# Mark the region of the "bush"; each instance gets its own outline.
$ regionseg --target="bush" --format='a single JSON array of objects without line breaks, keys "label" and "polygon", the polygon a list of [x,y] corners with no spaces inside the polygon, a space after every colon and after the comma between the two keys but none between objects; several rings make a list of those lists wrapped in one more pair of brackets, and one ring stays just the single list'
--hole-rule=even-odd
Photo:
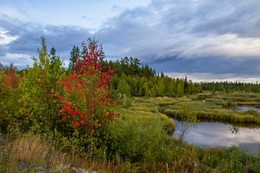
[{"label": "bush", "polygon": [[169,147],[170,138],[163,129],[163,123],[157,121],[157,123],[153,122],[150,122],[145,119],[139,119],[127,117],[128,118],[122,118],[116,119],[112,126],[111,126],[109,130],[110,132],[110,136],[108,146],[109,156],[114,157],[117,155],[124,160],[132,162],[143,162],[145,161],[150,163],[155,162],[168,162],[173,159],[173,155]]},{"label": "bush", "polygon": [[117,103],[118,103],[124,107],[127,108],[131,107],[133,104],[133,102],[131,98],[126,96],[127,95],[119,93],[116,99],[117,99]]}]

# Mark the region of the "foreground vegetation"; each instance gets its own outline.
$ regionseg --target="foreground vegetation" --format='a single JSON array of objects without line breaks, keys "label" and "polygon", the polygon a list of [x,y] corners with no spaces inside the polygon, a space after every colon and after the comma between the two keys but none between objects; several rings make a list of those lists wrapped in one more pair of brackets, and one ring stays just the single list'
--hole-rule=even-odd
[{"label": "foreground vegetation", "polygon": [[[49,54],[43,37],[42,47],[39,51],[39,57],[33,58],[34,66],[18,72],[12,64],[8,68],[0,67],[0,133],[0,172],[78,172],[83,171],[116,172],[260,172],[260,155],[250,155],[234,147],[228,149],[220,148],[203,149],[187,144],[182,141],[172,138],[172,134],[175,127],[173,120],[166,115],[192,120],[202,118],[248,123],[259,123],[259,113],[253,111],[241,112],[230,109],[234,106],[242,104],[259,106],[259,93],[220,93],[214,90],[202,92],[202,84],[194,84],[186,79],[173,79],[162,75],[157,75],[147,66],[139,67],[137,63],[131,63],[137,59],[130,59],[130,63],[124,62],[108,63],[103,61],[104,56],[102,50],[94,40],[89,40],[88,45],[83,44],[83,50],[79,53],[72,52],[72,57],[69,69],[63,67],[59,57],[55,55],[55,48]],[[246,85],[250,90],[260,87],[256,84]],[[119,66],[119,73],[115,76],[115,71],[111,66]],[[127,69],[127,73],[122,73],[122,69]],[[147,83],[143,86],[139,84],[143,82]],[[170,97],[154,97],[156,96],[172,96]]]},{"label": "foreground vegetation", "polygon": [[[33,172],[42,171],[67,172],[71,172],[83,170],[88,170],[102,172],[235,172],[259,172],[260,168],[260,155],[252,155],[244,152],[235,147],[227,148],[199,148],[195,146],[189,145],[177,139],[172,138],[172,131],[174,127],[173,121],[164,115],[158,112],[157,108],[151,108],[150,105],[155,105],[152,99],[134,98],[126,109],[118,105],[110,108],[122,115],[116,119],[108,126],[109,132],[108,139],[104,141],[102,148],[92,145],[93,153],[86,153],[77,149],[76,145],[79,145],[76,137],[70,140],[63,138],[57,134],[55,141],[51,141],[48,137],[43,134],[39,136],[31,133],[17,136],[13,138],[9,138],[1,144],[1,154],[0,160],[2,172],[28,171]],[[172,99],[166,98],[158,98],[156,105],[168,103]],[[57,139],[62,141],[57,144]],[[109,151],[109,155],[105,152]]]}]

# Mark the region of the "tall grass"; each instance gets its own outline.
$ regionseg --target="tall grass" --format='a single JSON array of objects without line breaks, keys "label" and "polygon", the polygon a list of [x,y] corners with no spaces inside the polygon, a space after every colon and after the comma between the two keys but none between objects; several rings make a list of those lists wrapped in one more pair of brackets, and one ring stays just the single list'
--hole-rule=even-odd
[{"label": "tall grass", "polygon": [[51,147],[47,144],[43,142],[41,138],[38,136],[23,136],[14,140],[11,144],[10,155],[9,159],[12,161],[23,161],[28,163],[32,163],[37,162],[37,164],[41,164],[41,165],[46,163],[46,159],[51,151]]},{"label": "tall grass", "polygon": [[6,146],[8,153],[9,172],[30,171],[44,170],[45,171],[66,172],[72,163],[73,159],[69,158],[64,154],[59,153],[56,149],[46,142],[39,136],[35,135],[30,135],[26,134],[19,137],[7,143]]}]

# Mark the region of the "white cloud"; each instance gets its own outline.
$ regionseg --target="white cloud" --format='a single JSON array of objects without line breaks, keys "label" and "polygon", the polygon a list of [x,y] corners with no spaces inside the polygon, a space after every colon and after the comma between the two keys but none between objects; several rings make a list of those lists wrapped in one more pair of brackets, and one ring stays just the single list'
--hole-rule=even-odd
[{"label": "white cloud", "polygon": [[4,55],[0,56],[0,63],[4,65],[5,66],[9,66],[10,63],[13,63],[16,67],[20,69],[25,68],[28,64],[30,67],[33,63],[32,58],[31,60],[32,55],[23,53],[7,53]]},{"label": "white cloud", "polygon": [[30,58],[30,55],[26,54],[23,54],[19,53],[21,54],[17,53],[6,53],[6,58],[11,59],[9,60],[14,60],[25,59]]},{"label": "white cloud", "polygon": [[244,58],[253,57],[260,57],[260,37],[239,37],[235,34],[232,34],[214,35],[211,34],[206,36],[200,37],[192,35],[187,35],[186,39],[190,39],[185,41],[189,42],[189,43],[185,45],[187,46],[180,56],[180,57],[185,58],[196,58],[216,56],[221,57],[231,57],[229,58],[236,57]]},{"label": "white cloud", "polygon": [[13,36],[8,34],[8,31],[0,27],[0,44],[1,46],[6,45],[7,45],[13,41],[14,41],[19,37],[17,36]]},{"label": "white cloud", "polygon": [[192,73],[180,73],[171,72],[167,73],[164,73],[167,75],[174,78],[183,78],[187,77],[189,81],[190,80],[192,80],[194,82],[217,82],[221,81],[236,82],[242,82],[251,83],[260,82],[260,77],[257,75],[238,75],[234,73],[217,74],[211,73],[196,73],[198,72]]}]

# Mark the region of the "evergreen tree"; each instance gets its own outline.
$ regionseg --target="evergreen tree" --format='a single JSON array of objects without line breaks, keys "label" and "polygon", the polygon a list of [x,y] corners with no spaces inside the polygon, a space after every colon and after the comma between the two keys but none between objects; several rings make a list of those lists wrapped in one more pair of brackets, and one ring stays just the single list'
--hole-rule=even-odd
[{"label": "evergreen tree", "polygon": [[54,62],[56,57],[56,50],[53,46],[50,51],[51,58],[50,56],[50,58],[51,62]]},{"label": "evergreen tree", "polygon": [[70,58],[69,69],[72,70],[76,68],[76,64],[77,58],[80,58],[80,49],[74,45],[71,52],[70,53]]}]

